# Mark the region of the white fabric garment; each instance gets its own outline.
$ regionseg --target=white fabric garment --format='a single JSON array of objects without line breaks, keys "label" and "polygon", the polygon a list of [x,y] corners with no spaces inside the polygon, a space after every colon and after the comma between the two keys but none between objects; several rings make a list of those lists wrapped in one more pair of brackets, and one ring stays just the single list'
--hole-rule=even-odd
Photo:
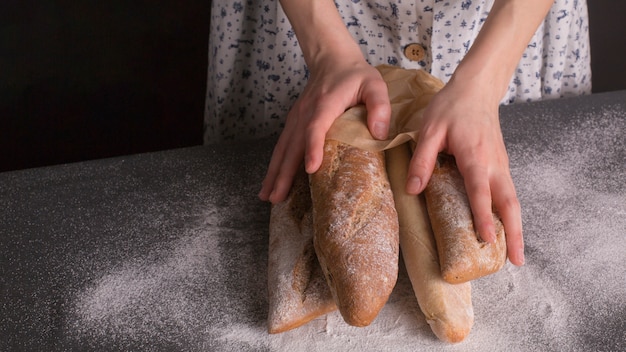
[{"label": "white fabric garment", "polygon": [[[204,138],[205,143],[266,137],[280,132],[288,111],[306,84],[308,73],[294,32],[277,0],[238,1],[214,0],[212,6],[209,46],[209,58]],[[447,83],[460,61],[471,46],[487,16],[494,0],[399,0],[394,2],[379,0],[345,0],[336,2],[337,8],[354,39],[360,46],[369,63],[373,65],[390,64],[409,69],[423,69]],[[585,0],[556,0],[546,18],[529,43],[501,103],[505,104],[591,93],[591,81],[587,8]],[[414,43],[420,44],[426,51],[422,61],[412,61],[404,55],[404,47]]]}]

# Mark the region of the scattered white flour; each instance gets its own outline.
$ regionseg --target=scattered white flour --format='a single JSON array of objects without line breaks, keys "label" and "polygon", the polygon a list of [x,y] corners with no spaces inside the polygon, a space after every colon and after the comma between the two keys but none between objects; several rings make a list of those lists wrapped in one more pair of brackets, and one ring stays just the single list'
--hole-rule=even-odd
[{"label": "scattered white flour", "polygon": [[475,325],[467,340],[457,345],[443,344],[436,339],[420,312],[405,271],[401,270],[398,283],[388,303],[370,327],[356,328],[346,325],[337,311],[319,318],[300,328],[276,336],[266,333],[267,296],[266,286],[267,222],[245,223],[246,211],[258,211],[258,205],[245,208],[246,199],[214,209],[206,209],[171,242],[155,247],[144,256],[127,258],[122,265],[110,267],[70,300],[72,307],[66,328],[79,341],[86,342],[95,348],[124,345],[125,349],[160,350],[252,351],[481,351],[594,351],[626,350],[626,280],[626,178],[625,166],[612,164],[616,160],[624,161],[626,121],[607,108],[596,120],[580,122],[586,128],[538,133],[539,142],[550,146],[540,153],[529,153],[528,147],[510,148],[512,171],[522,205],[526,245],[526,266],[519,268],[507,264],[500,272],[473,282]]},{"label": "scattered white flour", "polygon": [[[232,333],[227,312],[238,298],[228,287],[229,282],[238,279],[230,276],[222,266],[235,258],[221,258],[223,236],[231,236],[234,244],[241,241],[235,231],[216,227],[216,213],[209,211],[205,222],[198,225],[196,229],[189,231],[173,244],[156,249],[144,258],[133,258],[119,268],[114,268],[96,280],[83,292],[76,299],[69,327],[80,339],[92,339],[98,343],[138,346],[164,345],[179,350],[187,346],[200,346],[203,342],[219,338],[222,333],[216,334],[209,327],[222,328],[229,326],[228,330]],[[249,300],[240,301],[243,310],[251,309]]]}]

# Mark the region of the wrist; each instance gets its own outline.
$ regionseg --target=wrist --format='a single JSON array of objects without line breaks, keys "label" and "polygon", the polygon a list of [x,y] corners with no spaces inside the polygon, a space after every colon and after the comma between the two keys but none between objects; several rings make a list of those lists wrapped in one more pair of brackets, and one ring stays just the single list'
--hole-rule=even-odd
[{"label": "wrist", "polygon": [[492,70],[489,66],[481,65],[471,65],[467,62],[458,66],[453,75],[447,84],[450,88],[457,87],[463,90],[471,90],[475,96],[480,98],[484,104],[491,106],[498,106],[505,95],[511,78],[506,70]]},{"label": "wrist", "polygon": [[281,4],[293,28],[304,56],[305,61],[312,72],[333,65],[366,61],[358,45],[352,37],[337,10],[333,0],[318,0],[314,1],[304,0],[281,0]]},{"label": "wrist", "polygon": [[308,57],[305,56],[305,60],[312,74],[326,71],[340,67],[352,67],[364,64],[367,64],[366,60],[357,46],[354,51],[344,47],[325,47],[313,53]]},{"label": "wrist", "polygon": [[340,65],[364,62],[365,58],[358,45],[354,40],[342,22],[340,26],[336,26],[334,30],[324,26],[318,27],[320,29],[311,29],[296,31],[300,47],[303,53],[305,61],[312,72],[322,70],[326,67]]},{"label": "wrist", "polygon": [[519,0],[495,1],[485,22],[467,54],[457,68],[452,78],[478,88],[482,93],[491,95],[491,99],[499,102],[504,96],[521,57],[531,38],[553,2],[552,0],[540,0],[534,1]]}]

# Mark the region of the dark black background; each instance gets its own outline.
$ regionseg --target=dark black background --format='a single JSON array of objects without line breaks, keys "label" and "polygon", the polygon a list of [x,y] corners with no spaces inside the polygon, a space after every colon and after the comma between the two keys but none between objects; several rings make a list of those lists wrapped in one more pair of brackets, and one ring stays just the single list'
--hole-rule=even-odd
[{"label": "dark black background", "polygon": [[14,169],[201,144],[206,76],[210,1],[203,0],[171,1],[65,1],[3,0],[0,7],[0,170]]},{"label": "dark black background", "polygon": [[[202,144],[202,124],[206,86],[207,48],[210,6],[210,0],[163,1],[67,1],[2,0],[0,4],[0,171],[24,168]],[[626,2],[609,0],[590,0],[589,5],[594,93],[626,88],[625,48],[626,26],[623,16],[626,11]]]}]

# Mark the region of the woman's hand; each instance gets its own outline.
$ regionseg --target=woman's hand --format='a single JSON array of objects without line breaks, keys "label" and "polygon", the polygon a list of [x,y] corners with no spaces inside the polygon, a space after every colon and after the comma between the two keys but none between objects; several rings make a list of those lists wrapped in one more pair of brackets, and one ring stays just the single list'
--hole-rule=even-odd
[{"label": "woman's hand", "polygon": [[496,0],[481,30],[449,82],[431,101],[425,113],[417,147],[411,162],[406,190],[415,194],[422,191],[430,178],[438,151],[444,151],[455,156],[458,168],[463,176],[474,218],[475,228],[483,240],[491,243],[495,238],[495,230],[492,218],[492,207],[496,209],[504,223],[509,261],[516,265],[524,264],[524,249],[522,231],[521,210],[510,173],[508,157],[500,129],[498,110],[499,101],[504,95],[522,53],[552,4],[553,0]]},{"label": "woman's hand", "polygon": [[362,58],[350,62],[340,60],[331,60],[316,66],[317,70],[311,72],[311,77],[306,87],[288,114],[284,128],[275,147],[259,196],[263,200],[268,200],[274,203],[282,201],[289,192],[294,176],[304,160],[305,168],[308,173],[313,173],[320,167],[323,156],[323,148],[326,134],[333,122],[347,109],[361,103],[365,104],[368,113],[367,117],[369,130],[375,138],[385,139],[388,133],[391,110],[386,85],[379,72]]},{"label": "woman's hand", "polygon": [[524,264],[521,211],[510,172],[508,158],[499,124],[498,101],[473,85],[452,80],[433,98],[424,113],[419,139],[410,166],[406,190],[413,195],[423,191],[430,178],[439,152],[445,152],[455,156],[458,168],[463,177],[474,219],[475,228],[482,239],[488,242],[495,242],[495,229],[492,217],[492,206],[497,210],[504,224],[509,258],[513,264],[520,265]]},{"label": "woman's hand", "polygon": [[[477,230],[481,238],[489,242],[494,240],[495,232],[492,216],[492,205],[498,211],[505,227],[509,260],[514,264],[522,265],[524,261],[521,216],[521,210],[510,174],[507,155],[499,125],[498,106],[523,51],[552,4],[553,0],[496,0],[479,34],[447,85],[434,97],[425,113],[419,141],[410,166],[407,190],[416,194],[422,191],[430,178],[438,152],[445,151],[455,156],[458,167],[464,178]],[[312,74],[309,84],[288,115],[286,125],[275,149],[259,198],[277,202],[283,200],[290,189],[293,177],[304,157],[307,172],[315,172],[321,163],[325,135],[333,121],[346,109],[360,102],[365,103],[368,113],[368,126],[375,138],[386,138],[390,109],[385,83],[376,70],[357,57],[359,49],[344,26],[333,1],[281,0],[282,5],[293,26]]]},{"label": "woman's hand", "polygon": [[386,138],[391,111],[386,84],[377,70],[367,63],[358,45],[348,31],[337,9],[334,1],[330,0],[311,1],[307,0],[281,0],[280,2],[295,31],[301,49],[311,75],[306,87],[286,117],[285,126],[275,147],[259,196],[263,200],[268,200],[274,203],[284,200],[289,192],[294,175],[304,160],[306,171],[310,173],[316,172],[322,161],[325,136],[333,122],[347,109],[361,103],[365,104],[368,114],[368,126],[374,138]]}]

